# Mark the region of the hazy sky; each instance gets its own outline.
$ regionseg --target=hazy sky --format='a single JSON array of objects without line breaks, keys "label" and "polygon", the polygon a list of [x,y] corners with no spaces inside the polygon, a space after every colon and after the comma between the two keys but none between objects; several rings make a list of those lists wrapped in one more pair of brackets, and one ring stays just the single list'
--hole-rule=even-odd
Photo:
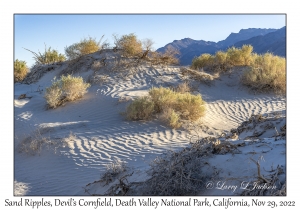
[{"label": "hazy sky", "polygon": [[149,38],[153,40],[155,49],[162,47],[174,40],[179,40],[185,38],[191,38],[197,40],[213,41],[215,42],[223,40],[232,32],[237,33],[240,29],[255,28],[273,28],[278,29],[286,25],[286,15],[222,15],[200,15],[202,14],[194,15],[190,14],[186,15],[119,15],[102,15],[69,15],[71,14],[63,15],[42,15],[14,14],[14,45],[15,59],[25,60],[29,67],[34,63],[33,56],[30,52],[26,51],[23,47],[36,52],[45,50],[44,44],[63,53],[65,47],[77,42],[84,38],[91,37],[98,39],[105,34],[105,39],[113,45],[113,41],[112,34],[125,35],[123,34],[135,33],[139,39]]}]

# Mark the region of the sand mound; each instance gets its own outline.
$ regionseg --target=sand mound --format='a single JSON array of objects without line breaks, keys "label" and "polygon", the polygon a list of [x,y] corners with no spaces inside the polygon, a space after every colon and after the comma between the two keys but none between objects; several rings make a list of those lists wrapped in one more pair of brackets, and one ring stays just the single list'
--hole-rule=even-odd
[{"label": "sand mound", "polygon": [[[26,195],[87,195],[82,187],[95,180],[99,180],[99,174],[106,172],[106,165],[116,160],[125,162],[129,167],[134,167],[132,179],[143,181],[149,176],[144,173],[153,159],[167,150],[176,151],[190,144],[190,134],[185,128],[174,130],[166,126],[157,119],[143,122],[132,122],[124,120],[120,113],[124,111],[127,105],[133,98],[146,95],[151,87],[174,87],[186,80],[187,75],[182,74],[180,67],[172,66],[163,67],[159,66],[153,66],[143,63],[136,65],[121,59],[118,55],[108,51],[104,51],[100,53],[90,54],[87,62],[72,64],[75,70],[68,69],[67,61],[48,71],[49,66],[41,67],[43,69],[39,75],[33,71],[29,84],[15,84],[15,103],[14,107],[15,119],[15,180],[28,183],[31,188],[27,191]],[[218,136],[224,133],[229,134],[232,128],[236,128],[244,121],[248,120],[253,115],[284,111],[286,106],[286,99],[272,95],[254,95],[238,83],[239,73],[233,72],[229,74],[222,75],[209,86],[191,78],[189,80],[195,92],[199,92],[207,103],[207,113],[197,128],[199,137]],[[92,82],[92,86],[81,100],[69,103],[54,110],[46,110],[46,103],[43,94],[46,88],[51,84],[51,80],[60,76],[64,72],[81,76],[86,80]],[[29,137],[33,136],[36,131],[40,131],[41,138],[46,138],[53,142],[63,142],[63,144],[54,144],[42,149],[40,154],[30,155],[18,150],[17,146]],[[103,194],[106,190],[98,190],[95,186],[90,185],[90,193]],[[32,98],[18,99],[21,94]],[[240,161],[246,161],[247,157],[241,156]],[[241,165],[239,161],[233,161],[236,165]],[[217,164],[224,163],[224,159]],[[116,68],[112,68],[116,62]],[[232,159],[228,155],[227,159]]]}]

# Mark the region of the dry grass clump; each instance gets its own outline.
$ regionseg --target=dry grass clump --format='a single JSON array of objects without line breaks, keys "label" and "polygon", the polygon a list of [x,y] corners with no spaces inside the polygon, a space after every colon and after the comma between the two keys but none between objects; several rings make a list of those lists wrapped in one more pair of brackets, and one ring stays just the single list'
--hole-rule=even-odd
[{"label": "dry grass clump", "polygon": [[80,57],[84,55],[89,54],[96,52],[100,50],[106,46],[106,43],[102,43],[101,45],[101,41],[103,37],[103,35],[99,42],[94,38],[90,38],[92,37],[82,39],[80,42],[76,43],[73,44],[65,48],[65,52],[69,60],[72,60]]},{"label": "dry grass clump", "polygon": [[152,65],[160,65],[164,66],[169,65],[175,65],[179,64],[179,60],[177,57],[180,53],[178,50],[169,46],[168,46],[165,52],[161,53],[162,52],[150,52],[148,57],[147,59],[151,64]]},{"label": "dry grass clump", "polygon": [[51,47],[50,47],[47,49],[45,45],[45,50],[43,54],[40,52],[36,53],[30,50],[23,48],[26,50],[32,53],[33,53],[34,57],[33,57],[36,63],[36,65],[50,64],[52,63],[61,62],[66,60],[66,57],[62,54],[57,52],[59,51],[51,49]]},{"label": "dry grass clump", "polygon": [[245,85],[251,88],[256,91],[267,92],[272,91],[281,94],[285,94],[286,90],[286,59],[278,56],[275,56],[270,53],[267,53],[263,55],[255,55],[252,63],[247,71],[243,74],[241,82]]},{"label": "dry grass clump", "polygon": [[105,180],[107,184],[108,183],[111,182],[116,176],[126,171],[127,170],[127,166],[126,163],[117,159],[115,160],[109,164],[106,165],[106,172],[102,175],[101,180]]},{"label": "dry grass clump", "polygon": [[54,145],[54,146],[59,144],[59,142],[51,140],[49,137],[45,137],[42,135],[43,133],[42,129],[37,129],[37,130],[33,132],[33,134],[23,140],[18,146],[18,151],[21,153],[25,153],[29,155],[36,155],[36,154],[40,155],[43,148],[51,149],[49,148]]},{"label": "dry grass clump", "polygon": [[28,72],[28,67],[27,69],[26,63],[25,61],[21,61],[17,59],[17,60],[14,61],[14,82],[19,82],[23,81],[26,76]]},{"label": "dry grass clump", "polygon": [[94,61],[91,67],[93,69],[91,70],[97,71],[98,70],[103,66],[101,62],[99,61]]},{"label": "dry grass clump", "polygon": [[180,68],[181,72],[183,75],[187,75],[192,79],[202,82],[208,85],[212,84],[211,83],[215,78],[215,76],[212,76],[212,75],[205,72],[200,71],[187,68]]},{"label": "dry grass clump", "polygon": [[[92,183],[87,184],[85,188],[84,188],[86,193],[92,196],[99,196],[103,195],[114,196],[125,196],[128,192],[130,190],[131,184],[128,182],[127,177],[132,176],[133,172],[129,173],[130,169],[126,164],[126,163],[117,159],[116,159],[111,163],[106,165],[107,169],[105,173],[101,175],[100,180],[95,181]],[[104,194],[91,194],[89,191],[89,187],[93,184],[98,183],[102,185],[103,187],[110,184],[110,183],[114,182]]]},{"label": "dry grass clump", "polygon": [[205,110],[205,103],[200,95],[193,95],[187,92],[183,93],[177,92],[169,88],[158,87],[160,88],[153,88],[149,90],[149,97],[142,97],[135,100],[127,107],[125,114],[127,119],[132,120],[145,120],[149,119],[155,113],[159,113],[161,114],[160,118],[173,128],[177,128],[181,126],[181,121],[184,120],[197,121],[200,117],[204,116]]},{"label": "dry grass clump", "polygon": [[188,82],[182,82],[184,83],[180,83],[175,89],[176,92],[183,93],[190,92],[191,90],[191,88]]},{"label": "dry grass clump", "polygon": [[49,108],[55,108],[63,104],[64,102],[69,101],[73,101],[77,99],[82,97],[87,91],[87,88],[90,87],[90,84],[84,82],[82,77],[75,77],[70,75],[66,76],[62,75],[60,79],[56,81],[54,80],[51,86],[47,88],[46,89],[45,98],[47,102]]}]

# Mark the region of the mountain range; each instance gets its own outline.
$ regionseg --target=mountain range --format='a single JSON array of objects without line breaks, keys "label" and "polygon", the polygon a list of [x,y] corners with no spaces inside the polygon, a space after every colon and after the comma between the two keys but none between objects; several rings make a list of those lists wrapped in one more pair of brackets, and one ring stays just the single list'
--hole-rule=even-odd
[{"label": "mountain range", "polygon": [[179,40],[175,40],[161,48],[157,49],[157,52],[164,52],[169,46],[176,49],[181,53],[178,57],[181,65],[190,65],[194,57],[197,57],[204,53],[214,54],[220,50],[226,51],[230,47],[234,46],[237,47],[241,47],[246,44],[249,44],[253,46],[253,52],[260,54],[270,52],[274,54],[279,56],[286,57],[286,27],[279,29],[264,29],[256,28],[242,29],[237,33],[232,33],[224,40],[218,42],[214,42],[201,40],[194,40],[190,38],[186,38]]}]

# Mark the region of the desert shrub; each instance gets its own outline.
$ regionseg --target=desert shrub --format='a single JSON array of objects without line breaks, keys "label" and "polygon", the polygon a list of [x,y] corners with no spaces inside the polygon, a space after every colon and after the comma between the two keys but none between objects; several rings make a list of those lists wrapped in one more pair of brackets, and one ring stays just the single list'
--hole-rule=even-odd
[{"label": "desert shrub", "polygon": [[179,64],[179,60],[176,56],[180,54],[180,52],[174,48],[168,47],[164,53],[158,52],[151,52],[149,53],[149,57],[148,59],[152,65],[175,65]]},{"label": "desert shrub", "polygon": [[28,72],[28,67],[27,69],[26,63],[25,61],[21,61],[17,59],[16,61],[15,59],[14,66],[14,80],[15,82],[19,82],[23,81],[26,76]]},{"label": "desert shrub", "polygon": [[204,116],[205,110],[205,103],[200,95],[193,95],[187,92],[186,93],[182,93],[174,91],[170,88],[158,87],[160,88],[151,88],[149,91],[149,97],[142,97],[138,98],[131,103],[127,108],[125,114],[127,119],[132,120],[137,120],[144,119],[142,120],[150,119],[151,115],[155,113],[160,113],[160,119],[168,124],[171,128],[177,128],[181,126],[182,120],[186,120],[195,121]]},{"label": "desert shrub", "polygon": [[169,46],[168,46],[165,52],[161,54],[160,53],[159,60],[160,60],[162,64],[166,65],[169,64],[169,65],[172,64],[179,64],[179,60],[176,56],[180,54],[178,50]]},{"label": "desert shrub", "polygon": [[218,51],[218,53],[217,51],[215,55],[214,59],[215,58],[214,62],[219,65],[224,65],[226,63],[227,59],[227,53],[222,51]]},{"label": "desert shrub", "polygon": [[146,39],[142,41],[143,52],[141,56],[139,57],[142,59],[147,59],[147,60],[149,59],[148,56],[152,49],[152,47],[154,43],[151,39]]},{"label": "desert shrub", "polygon": [[182,93],[176,92],[168,88],[158,87],[160,88],[153,88],[149,91],[149,95],[150,95],[155,105],[155,109],[157,112],[161,112],[164,108],[171,108],[175,111],[180,113],[180,117],[186,119],[194,121],[198,119],[202,116],[203,116],[205,110],[204,103],[201,96],[199,95],[193,95],[189,93]]},{"label": "desert shrub", "polygon": [[170,151],[154,159],[150,164],[150,168],[148,171],[150,178],[146,180],[141,191],[143,195],[162,196],[199,195],[199,189],[201,189],[206,180],[211,179],[211,175],[216,171],[211,169],[211,166],[207,165],[202,157],[212,152],[212,142],[208,140],[200,139],[195,143],[193,143],[188,147],[175,151]]},{"label": "desert shrub", "polygon": [[242,55],[239,49],[234,47],[232,47],[227,50],[228,59],[228,63],[233,66],[240,65],[242,65],[244,62]]},{"label": "desert shrub", "polygon": [[170,127],[174,128],[178,128],[180,127],[182,123],[180,122],[180,118],[179,114],[175,112],[172,108],[165,108],[162,112],[161,116],[160,114],[160,119],[164,122],[168,124]]},{"label": "desert shrub", "polygon": [[84,82],[82,77],[75,77],[70,75],[66,76],[62,75],[60,79],[58,80],[54,80],[51,86],[47,88],[46,89],[45,98],[47,102],[49,108],[55,108],[63,104],[64,102],[69,101],[73,101],[77,99],[82,97],[87,91],[87,88],[90,87],[90,84]]},{"label": "desert shrub", "polygon": [[125,115],[128,120],[148,120],[151,116],[154,110],[154,105],[153,101],[150,100],[150,98],[145,96],[146,97],[141,97],[136,99],[128,106],[126,110]]},{"label": "desert shrub", "polygon": [[198,120],[199,118],[204,116],[205,110],[204,101],[203,101],[201,96],[199,95],[193,95],[189,93],[178,93],[177,96],[177,100],[175,104],[173,106],[175,111],[179,112],[182,119],[184,119],[194,121]]},{"label": "desert shrub", "polygon": [[31,135],[21,141],[18,145],[18,151],[21,153],[25,153],[29,155],[34,155],[38,154],[40,155],[43,149],[50,150],[50,149],[54,149],[60,146],[60,141],[54,140],[49,137],[47,137],[43,136],[45,130],[41,128],[36,129],[38,130],[33,131]]},{"label": "desert shrub", "polygon": [[243,45],[241,49],[241,52],[244,59],[244,64],[242,65],[250,65],[252,63],[253,59],[253,46],[249,45]]},{"label": "desert shrub", "polygon": [[286,93],[286,59],[278,56],[274,56],[272,53],[267,53],[263,55],[255,55],[251,65],[250,65],[249,69],[245,71],[243,75],[241,80],[243,84],[251,88],[262,92],[266,92],[270,91],[280,93]]},{"label": "desert shrub", "polygon": [[214,56],[213,56],[209,54],[205,53],[199,56],[200,57],[195,57],[192,61],[192,63],[191,68],[194,69],[198,69],[206,67],[209,67],[213,65],[214,61]]},{"label": "desert shrub", "polygon": [[[114,181],[115,181],[118,177],[120,181],[120,175],[125,174],[123,173],[129,170],[129,168],[126,163],[120,160],[116,159],[114,161],[109,164],[106,165],[106,171],[105,173],[101,175],[99,182],[103,182],[105,184],[103,185],[108,185],[110,183]],[[117,189],[114,189],[114,186],[112,186],[108,191],[109,194],[120,190]],[[115,195],[114,193],[113,195]]]},{"label": "desert shrub", "polygon": [[65,52],[69,60],[72,60],[80,57],[84,55],[93,53],[98,51],[102,49],[104,45],[105,44],[101,44],[101,41],[103,37],[98,41],[94,38],[88,37],[90,38],[85,38],[80,41],[81,42],[75,43],[65,48]]},{"label": "desert shrub", "polygon": [[142,48],[142,42],[139,40],[138,40],[136,35],[132,33],[131,34],[125,35],[124,35],[120,38],[119,38],[116,36],[114,36],[115,40],[115,44],[117,49],[121,49],[124,56],[128,57],[129,56],[136,56],[142,53],[143,49]]},{"label": "desert shrub", "polygon": [[165,108],[169,108],[173,106],[176,102],[177,97],[176,92],[169,88],[166,88],[160,87],[158,88],[153,88],[149,90],[149,94],[151,98],[154,103],[154,108],[155,112],[160,113]]},{"label": "desert shrub", "polygon": [[224,71],[228,68],[227,57],[227,53],[222,51],[218,51],[218,53],[217,51],[214,57],[214,69],[218,71]]},{"label": "desert shrub", "polygon": [[46,87],[46,92],[45,96],[44,96],[47,102],[49,108],[56,108],[58,106],[62,105],[63,101],[63,94],[62,90],[60,86],[60,82],[58,81],[54,81],[51,86],[47,88]]},{"label": "desert shrub", "polygon": [[232,47],[227,50],[227,61],[230,65],[234,66],[249,65],[251,65],[250,64],[252,60],[252,55],[253,47],[250,45],[243,45],[242,48],[238,48]]},{"label": "desert shrub", "polygon": [[215,55],[212,55],[205,53],[193,59],[192,62],[191,68],[194,69],[209,68],[207,69],[218,71],[222,71],[226,70],[232,66],[244,66],[249,65],[252,63],[253,59],[253,47],[250,45],[243,45],[242,48],[237,48],[233,47],[229,48],[226,52],[220,51],[216,52]]},{"label": "desert shrub", "polygon": [[150,95],[155,105],[156,111],[159,112],[166,108],[171,108],[177,113],[179,113],[180,118],[183,119],[194,121],[198,120],[199,118],[203,116],[205,111],[205,107],[204,105],[205,103],[200,95],[193,95],[190,93],[182,93],[176,92],[168,88],[158,87],[160,88],[153,88],[149,91],[149,95]]},{"label": "desert shrub", "polygon": [[40,52],[36,53],[27,49],[25,50],[31,51],[29,52],[33,53],[36,66],[37,65],[47,64],[64,61],[66,60],[66,57],[62,54],[57,52],[59,51],[53,49],[52,50],[50,46],[47,50],[46,46],[45,45],[45,50],[43,54]]}]

